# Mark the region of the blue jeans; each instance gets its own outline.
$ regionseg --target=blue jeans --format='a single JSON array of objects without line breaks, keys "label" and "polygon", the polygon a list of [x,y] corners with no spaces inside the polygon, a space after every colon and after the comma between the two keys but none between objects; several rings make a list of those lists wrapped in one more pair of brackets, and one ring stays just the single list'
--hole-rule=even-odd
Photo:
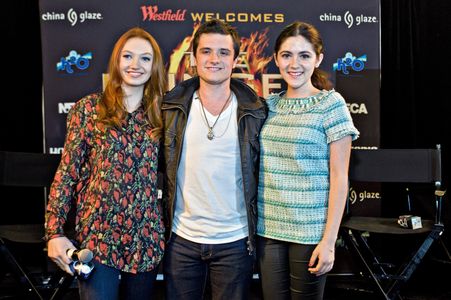
[{"label": "blue jeans", "polygon": [[308,271],[308,263],[316,245],[308,245],[291,243],[282,241],[258,237],[257,252],[260,270],[260,275],[264,300],[265,299],[292,300],[297,299],[323,299],[324,290],[326,281],[326,275],[317,276],[312,274]]},{"label": "blue jeans", "polygon": [[222,244],[200,244],[183,239],[172,232],[172,236],[166,247],[164,259],[164,276],[166,284],[166,299],[171,300],[188,299],[199,300],[209,296],[207,291],[211,291],[211,299],[224,299],[231,300],[248,299],[249,290],[253,271],[253,256],[248,253],[246,242],[247,238],[241,239],[234,242]]},{"label": "blue jeans", "polygon": [[144,299],[152,299],[154,294],[154,285],[158,270],[158,268],[150,272],[145,272],[134,274],[120,271],[114,268],[103,265],[97,262],[94,262],[95,268],[87,280],[79,280],[79,292],[81,300],[116,300],[120,299],[123,300],[127,299],[131,300]]}]

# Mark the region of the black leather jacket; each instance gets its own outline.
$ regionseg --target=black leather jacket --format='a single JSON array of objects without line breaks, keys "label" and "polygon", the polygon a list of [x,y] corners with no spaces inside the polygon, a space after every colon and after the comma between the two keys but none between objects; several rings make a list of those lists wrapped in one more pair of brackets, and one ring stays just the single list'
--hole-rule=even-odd
[{"label": "black leather jacket", "polygon": [[[251,88],[241,81],[232,78],[230,87],[236,96],[238,103],[237,113],[239,142],[241,157],[241,166],[243,181],[243,189],[247,212],[249,233],[248,248],[250,254],[254,254],[257,216],[257,191],[259,171],[259,154],[260,150],[259,139],[260,130],[267,116],[267,108],[265,102],[255,94]],[[164,138],[161,168],[164,173],[164,191],[163,202],[165,206],[165,221],[168,240],[170,236],[174,212],[174,206],[176,199],[176,176],[182,149],[184,134],[194,92],[199,88],[199,78],[195,77],[181,83],[165,95],[162,105],[162,109],[164,128]]]}]

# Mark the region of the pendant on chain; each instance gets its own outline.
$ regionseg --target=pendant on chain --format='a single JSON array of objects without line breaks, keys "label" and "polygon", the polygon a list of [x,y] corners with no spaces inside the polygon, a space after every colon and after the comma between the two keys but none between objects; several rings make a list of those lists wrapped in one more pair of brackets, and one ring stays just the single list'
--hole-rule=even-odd
[{"label": "pendant on chain", "polygon": [[212,128],[209,128],[208,132],[207,137],[209,140],[213,140],[214,136],[214,134],[212,130]]},{"label": "pendant on chain", "polygon": [[[208,129],[207,137],[210,141],[214,139],[215,137],[213,130],[214,127],[217,123],[227,104],[231,100],[232,94],[232,92],[231,92],[228,98],[225,102],[222,108],[212,126],[210,126],[208,120],[206,116],[204,107],[201,99],[199,94],[198,93],[198,98],[200,102],[202,111],[204,116],[206,125],[207,125]],[[231,118],[229,116],[229,121],[227,124],[226,131]],[[223,135],[225,133],[224,131]]]}]

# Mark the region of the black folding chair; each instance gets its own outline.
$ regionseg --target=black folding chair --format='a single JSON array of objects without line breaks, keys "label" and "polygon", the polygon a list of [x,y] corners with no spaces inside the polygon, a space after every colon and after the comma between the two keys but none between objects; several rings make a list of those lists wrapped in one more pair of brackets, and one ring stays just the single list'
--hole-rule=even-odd
[{"label": "black folding chair", "polygon": [[[14,252],[19,246],[37,248],[41,248],[41,253],[30,253],[29,256],[37,256],[42,260],[40,273],[47,273],[47,262],[45,250],[45,243],[43,239],[44,233],[44,224],[27,224],[26,220],[20,220],[20,213],[17,214],[17,220],[24,223],[0,225],[0,257],[4,262],[21,287],[27,298],[38,299],[45,299],[47,294],[54,289],[52,298],[56,300],[62,292],[61,285],[67,286],[67,281],[64,275],[60,272],[55,273],[56,278],[47,277],[47,285],[37,280],[29,270],[29,266],[25,263],[23,257]],[[19,201],[23,204],[25,209],[28,201],[42,201],[42,210],[35,212],[43,216],[45,211],[46,201],[46,191],[49,187],[53,179],[55,172],[60,160],[60,156],[56,155],[36,153],[10,152],[0,151],[0,185],[5,186],[27,188],[31,187],[38,188],[42,188],[42,199],[17,199],[13,197],[9,197],[10,201]]]},{"label": "black folding chair", "polygon": [[[422,229],[410,229],[399,226],[397,218],[387,218],[345,215],[341,227],[340,232],[345,245],[358,260],[362,269],[362,277],[370,281],[375,292],[385,299],[402,299],[400,292],[401,285],[408,281],[435,241],[439,240],[444,230],[444,226],[441,220],[442,199],[445,193],[441,188],[441,158],[440,147],[436,149],[389,149],[367,150],[352,150],[349,177],[351,182],[377,182],[384,183],[388,182],[422,184],[430,184],[432,188],[435,187],[435,195],[431,195],[431,201],[435,201],[436,212],[434,220],[422,220]],[[382,235],[386,234],[399,237],[410,235],[418,235],[423,238],[421,245],[414,249],[404,249],[408,252],[406,261],[399,266],[398,270],[393,270],[393,265],[382,262],[376,253],[375,248],[368,240],[375,234]],[[449,252],[445,249],[447,254],[449,260]]]}]

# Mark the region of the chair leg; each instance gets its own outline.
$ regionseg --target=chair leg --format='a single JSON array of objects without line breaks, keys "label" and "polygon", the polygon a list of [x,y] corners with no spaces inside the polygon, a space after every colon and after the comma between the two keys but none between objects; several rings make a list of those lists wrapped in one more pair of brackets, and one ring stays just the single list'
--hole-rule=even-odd
[{"label": "chair leg", "polygon": [[74,277],[69,275],[65,273],[61,275],[56,287],[55,288],[53,293],[50,297],[49,299],[52,300],[57,300],[62,299],[62,298],[69,288],[72,283],[74,279]]},{"label": "chair leg", "polygon": [[431,231],[420,247],[417,251],[405,266],[401,272],[400,271],[399,279],[395,280],[391,285],[388,290],[388,294],[398,293],[400,287],[402,282],[407,282],[410,278],[430,248],[432,244],[435,240],[439,239],[444,230],[443,225],[436,224]]},{"label": "chair leg", "polygon": [[449,263],[451,263],[451,255],[449,251],[442,238],[439,238],[440,245],[441,245],[444,252]]},{"label": "chair leg", "polygon": [[[20,265],[5,245],[4,241],[0,237],[0,251],[1,255],[5,258],[5,262],[10,268],[14,276],[16,277],[17,281],[25,285],[27,292],[32,292],[38,299],[43,300],[42,296],[37,289],[35,285],[24,269]],[[26,280],[22,280],[23,277]]]},{"label": "chair leg", "polygon": [[373,267],[368,263],[366,258],[370,256],[373,261],[373,265],[377,268],[379,273],[386,274],[385,270],[381,266],[377,259],[374,255],[368,255],[364,254],[364,250],[365,251],[372,253],[366,242],[364,240],[359,234],[355,234],[352,230],[350,235],[349,230],[345,228],[341,230],[343,239],[345,240],[346,244],[351,246],[352,251],[359,257],[359,260],[368,273],[372,280],[372,282],[381,295],[387,300],[391,300],[386,293],[384,289],[379,280],[378,276],[374,270],[373,272]]},{"label": "chair leg", "polygon": [[[439,239],[444,230],[443,225],[435,224],[432,230],[416,252],[408,262],[404,266],[402,270],[397,275],[387,274],[367,243],[365,238],[361,236],[360,232],[355,232],[354,230],[344,229],[341,230],[343,238],[353,251],[358,256],[360,261],[368,273],[376,287],[385,299],[402,299],[399,291],[402,284],[408,281],[434,242]],[[387,284],[385,290],[379,279],[387,280]],[[446,255],[450,255],[448,251]]]}]

